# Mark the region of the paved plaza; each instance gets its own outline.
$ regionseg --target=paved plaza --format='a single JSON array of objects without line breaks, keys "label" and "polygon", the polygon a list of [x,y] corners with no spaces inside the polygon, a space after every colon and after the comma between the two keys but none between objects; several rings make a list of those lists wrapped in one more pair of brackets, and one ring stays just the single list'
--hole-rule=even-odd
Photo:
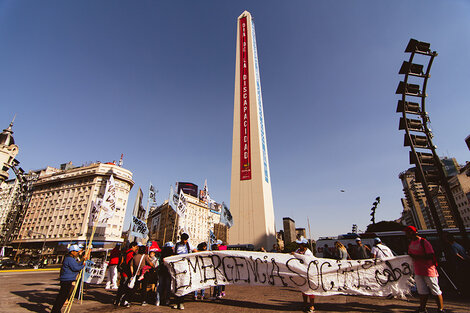
[{"label": "paved plaza", "polygon": [[[302,308],[300,292],[292,288],[270,287],[227,286],[226,292],[227,296],[221,300],[213,301],[208,300],[196,301],[187,296],[185,304],[185,312],[199,312],[210,313],[221,312],[225,313],[234,312],[300,312]],[[42,270],[16,271],[0,271],[1,288],[0,293],[0,312],[50,312],[54,300],[58,292],[58,269],[46,271]],[[317,312],[411,312],[418,306],[418,300],[411,297],[407,300],[388,299],[375,297],[349,296],[331,296],[329,297],[317,297]],[[72,312],[169,312],[175,312],[180,311],[163,306],[158,307],[151,305],[143,307],[135,303],[129,308],[117,308],[112,305],[114,293],[104,290],[103,286],[91,286],[86,293],[83,303],[76,302],[73,306]],[[470,312],[470,299],[453,299],[445,298],[447,312],[456,313]],[[435,302],[430,301],[428,307],[428,313],[436,312]]]}]

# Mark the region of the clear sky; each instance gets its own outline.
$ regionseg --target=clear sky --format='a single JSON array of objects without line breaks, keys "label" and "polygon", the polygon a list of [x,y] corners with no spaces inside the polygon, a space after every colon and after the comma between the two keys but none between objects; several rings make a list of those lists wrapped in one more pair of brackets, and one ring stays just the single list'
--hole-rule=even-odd
[{"label": "clear sky", "polygon": [[146,190],[151,180],[158,189],[157,202],[168,198],[169,186],[178,181],[190,181],[202,186],[207,178],[210,194],[216,201],[229,203],[237,17],[247,9],[255,19],[272,187],[277,230],[282,229],[282,217],[292,217],[298,227],[307,227],[307,216],[310,220],[312,238],[349,232],[353,223],[363,231],[369,223],[372,203],[378,195],[382,200],[377,210],[376,221],[400,218],[402,189],[398,174],[410,167],[407,148],[403,147],[404,132],[398,130],[399,114],[395,112],[398,98],[395,91],[401,78],[397,71],[407,56],[403,51],[410,38],[428,42],[439,54],[434,63],[428,87],[427,107],[439,155],[456,158],[463,165],[470,157],[464,141],[469,132],[470,2],[454,0],[388,1],[142,1],[0,1],[0,128],[6,128],[15,114],[14,137],[21,150],[17,158],[25,170],[54,166],[71,161],[76,165],[98,160],[104,162],[116,160],[124,153],[124,167],[132,171],[135,185],[130,194],[128,210],[132,208],[138,186]]}]

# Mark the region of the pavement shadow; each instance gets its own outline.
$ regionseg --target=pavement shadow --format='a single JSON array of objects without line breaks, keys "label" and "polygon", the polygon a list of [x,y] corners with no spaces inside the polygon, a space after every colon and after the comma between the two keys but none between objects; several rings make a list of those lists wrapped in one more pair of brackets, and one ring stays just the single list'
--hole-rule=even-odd
[{"label": "pavement shadow", "polygon": [[29,311],[41,313],[49,312],[52,306],[52,304],[55,300],[56,294],[47,292],[39,292],[36,290],[27,290],[23,291],[12,291],[11,293],[24,298],[27,302],[20,302],[16,304]]},{"label": "pavement shadow", "polygon": [[291,311],[296,309],[300,310],[303,308],[303,304],[302,304],[297,301],[278,301],[282,303],[276,304],[270,304],[241,300],[229,299],[225,298],[219,303],[225,306],[231,306],[243,308],[255,309],[259,309],[260,311],[264,310],[281,311]]}]

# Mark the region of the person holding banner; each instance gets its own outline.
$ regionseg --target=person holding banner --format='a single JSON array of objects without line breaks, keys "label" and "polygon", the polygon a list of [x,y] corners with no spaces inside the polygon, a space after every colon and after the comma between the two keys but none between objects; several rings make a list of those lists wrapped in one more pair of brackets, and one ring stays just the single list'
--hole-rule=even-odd
[{"label": "person holding banner", "polygon": [[171,280],[171,276],[167,266],[163,265],[163,259],[170,256],[174,255],[174,245],[171,241],[164,244],[160,257],[161,259],[160,265],[158,267],[159,285],[157,290],[157,294],[155,306],[159,306],[162,302],[164,305],[170,305]]},{"label": "person holding banner", "polygon": [[[188,254],[192,252],[197,252],[197,250],[195,249],[189,244],[188,239],[189,241],[189,236],[186,232],[181,235],[181,241],[176,244],[175,247],[175,254],[177,255],[184,254]],[[183,301],[184,301],[184,297],[182,297],[176,296],[176,302],[172,307],[172,308],[177,309],[184,310],[184,306]]]},{"label": "person holding banner", "polygon": [[[299,244],[299,248],[294,252],[292,252],[293,256],[296,253],[309,256],[313,256],[313,252],[308,249],[308,240],[302,237],[298,240],[296,240],[296,243]],[[314,305],[315,297],[314,295],[307,295],[303,293],[302,294],[303,298],[303,302],[306,307],[305,306],[304,312],[311,313],[315,311]],[[310,304],[309,305],[307,299],[309,299]]]},{"label": "person holding banner", "polygon": [[[200,291],[200,300],[204,300],[205,294],[205,289],[200,289],[202,290],[196,290],[194,293],[194,300],[197,301],[198,299],[198,294]],[[200,242],[197,247],[197,251],[200,252],[207,251],[207,243],[205,242]]]},{"label": "person holding banner", "polygon": [[84,262],[90,257],[87,255],[83,256],[82,260],[78,263],[76,259],[79,255],[80,247],[77,245],[71,245],[69,248],[69,252],[64,259],[60,272],[60,288],[59,293],[52,308],[51,313],[60,313],[63,306],[67,299],[70,295],[75,281],[77,276],[84,266]]},{"label": "person holding banner", "polygon": [[378,238],[374,238],[374,245],[371,251],[371,257],[380,259],[388,257],[393,257],[394,255],[391,249],[382,243],[381,239],[377,237]]}]

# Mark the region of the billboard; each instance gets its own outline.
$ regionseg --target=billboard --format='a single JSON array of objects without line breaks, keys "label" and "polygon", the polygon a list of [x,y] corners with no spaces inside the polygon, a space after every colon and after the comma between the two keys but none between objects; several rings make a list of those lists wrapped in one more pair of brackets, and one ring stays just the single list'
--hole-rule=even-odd
[{"label": "billboard", "polygon": [[186,182],[178,182],[177,193],[178,195],[182,189],[183,193],[190,195],[196,198],[198,198],[198,186],[192,183]]},{"label": "billboard", "polygon": [[251,180],[251,154],[250,131],[250,105],[249,86],[248,53],[248,41],[247,20],[246,16],[240,19],[240,49],[239,53],[240,57],[240,113],[240,180]]}]

